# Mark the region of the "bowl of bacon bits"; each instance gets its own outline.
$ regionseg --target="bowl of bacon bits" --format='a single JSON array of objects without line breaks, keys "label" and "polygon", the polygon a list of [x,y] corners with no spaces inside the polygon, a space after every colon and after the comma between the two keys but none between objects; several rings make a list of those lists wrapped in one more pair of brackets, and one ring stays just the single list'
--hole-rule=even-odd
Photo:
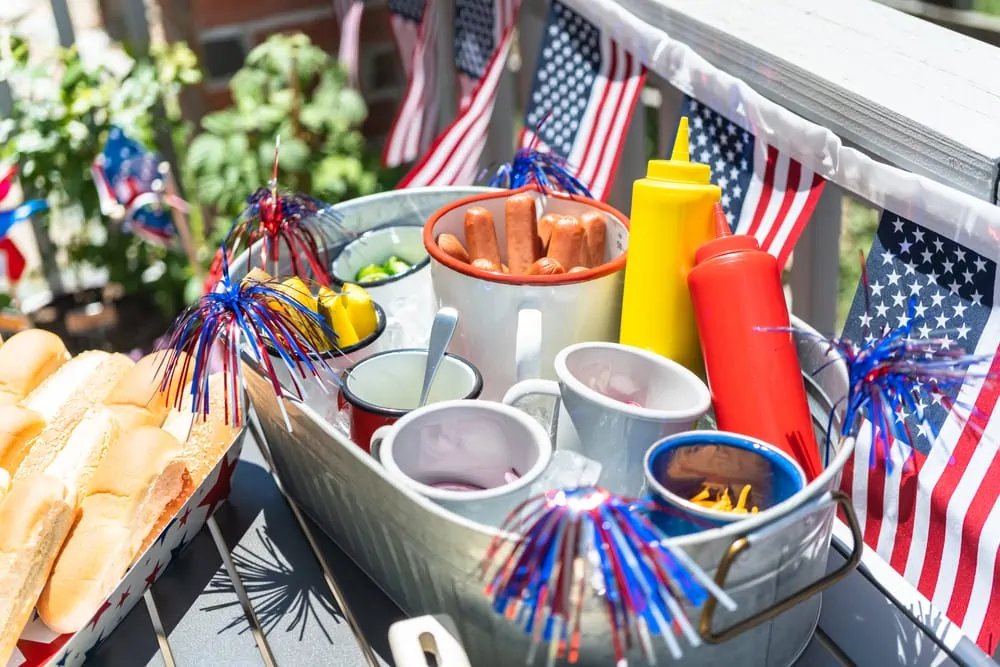
[{"label": "bowl of bacon bits", "polygon": [[806,486],[805,474],[797,462],[776,447],[757,439],[738,434],[719,431],[699,430],[674,435],[655,443],[647,452],[645,459],[646,493],[660,510],[653,515],[654,522],[670,536],[690,534],[736,522],[768,511],[789,500]]}]

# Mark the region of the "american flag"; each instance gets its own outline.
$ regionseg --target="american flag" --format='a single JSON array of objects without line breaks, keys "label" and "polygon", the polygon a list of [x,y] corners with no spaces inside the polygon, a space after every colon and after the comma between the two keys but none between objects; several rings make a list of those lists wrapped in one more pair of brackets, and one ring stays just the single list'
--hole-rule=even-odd
[{"label": "american flag", "polygon": [[500,6],[504,3],[490,0],[456,0],[455,5],[454,38],[453,48],[459,85],[459,111],[464,110],[471,102],[473,93],[486,72],[497,45],[503,41],[505,26],[503,22],[496,20],[496,12],[505,10]]},{"label": "american flag", "polygon": [[[498,89],[506,65],[520,0],[456,0],[455,31],[456,41],[466,44],[455,55],[466,77],[478,78],[456,118],[436,139],[430,149],[400,183],[398,187],[411,187],[435,185],[471,185],[477,178]],[[493,34],[492,43],[496,46],[484,61],[480,59],[487,47],[484,36]],[[482,23],[488,20],[492,22],[492,33],[484,28]]]},{"label": "american flag", "polygon": [[338,54],[338,61],[345,69],[351,86],[358,87],[360,29],[364,6],[364,0],[334,0],[334,9],[337,17],[340,22],[340,34]]},{"label": "american flag", "polygon": [[407,87],[392,127],[383,149],[383,164],[391,167],[414,161],[430,147],[436,130],[439,110],[437,83],[437,64],[435,44],[436,23],[434,14],[435,0],[389,0],[390,21],[407,79]]},{"label": "american flag", "polygon": [[526,110],[520,144],[523,148],[531,144],[538,128],[538,145],[564,157],[576,176],[585,184],[594,197],[603,200],[609,195],[632,114],[645,80],[646,70],[642,63],[594,25],[560,2],[554,0],[550,7],[546,29],[537,60],[531,93]]},{"label": "american flag", "polygon": [[18,246],[9,235],[10,229],[15,225],[30,218],[35,214],[47,208],[46,202],[40,200],[28,201],[12,209],[7,209],[5,202],[13,189],[17,176],[17,168],[15,164],[6,168],[6,173],[0,177],[0,275],[4,275],[11,284],[20,280],[23,275],[27,265],[26,259]]},{"label": "american flag", "polygon": [[689,119],[689,147],[692,160],[710,165],[712,182],[722,188],[722,204],[734,232],[752,235],[759,241],[761,248],[776,257],[780,268],[784,266],[818,201],[825,183],[824,179],[774,147],[767,145],[714,110],[692,98],[686,97],[684,101],[684,113]]},{"label": "american flag", "polygon": [[[908,424],[915,448],[912,467],[902,465],[910,449],[899,442],[892,448],[893,464],[891,474],[881,462],[870,467],[871,442],[870,427],[862,427],[854,459],[845,469],[842,485],[851,495],[864,530],[865,542],[989,653],[993,649],[991,636],[1000,635],[1000,570],[996,567],[1000,544],[1000,454],[1000,413],[994,411],[1000,391],[1000,383],[969,379],[949,401],[940,395],[923,407],[928,425]],[[908,300],[916,296],[917,336],[943,338],[971,354],[991,356],[993,373],[1000,369],[1000,308],[997,303],[997,245],[989,235],[929,228],[884,211],[867,262],[870,305],[866,315],[864,286],[859,286],[843,334],[855,342],[906,323]],[[945,407],[953,401],[957,405],[951,411]]]}]

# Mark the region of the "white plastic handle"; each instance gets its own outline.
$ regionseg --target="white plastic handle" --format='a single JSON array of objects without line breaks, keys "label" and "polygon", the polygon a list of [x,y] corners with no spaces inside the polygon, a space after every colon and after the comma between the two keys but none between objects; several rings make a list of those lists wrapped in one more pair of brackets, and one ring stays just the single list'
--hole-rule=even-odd
[{"label": "white plastic handle", "polygon": [[[435,616],[428,615],[393,623],[389,630],[389,645],[396,667],[430,667],[425,652],[434,656],[437,667],[471,667],[471,663],[459,641],[455,637]],[[451,618],[444,617],[448,622]]]},{"label": "white plastic handle", "polygon": [[541,374],[542,315],[540,310],[535,308],[521,308],[518,313],[515,349],[515,381],[519,382],[526,379],[538,378]]},{"label": "white plastic handle", "polygon": [[385,425],[378,428],[373,432],[370,443],[370,454],[377,461],[381,463],[381,447],[382,443],[387,436],[392,425]]}]

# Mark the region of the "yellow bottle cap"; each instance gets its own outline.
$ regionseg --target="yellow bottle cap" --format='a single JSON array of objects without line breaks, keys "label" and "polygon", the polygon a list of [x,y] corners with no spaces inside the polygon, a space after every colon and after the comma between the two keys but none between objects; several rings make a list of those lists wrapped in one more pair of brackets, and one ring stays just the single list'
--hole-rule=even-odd
[{"label": "yellow bottle cap", "polygon": [[690,161],[689,150],[689,135],[688,118],[684,115],[680,120],[674,146],[670,160],[649,160],[647,170],[647,179],[696,184],[710,184],[711,171],[708,165]]}]

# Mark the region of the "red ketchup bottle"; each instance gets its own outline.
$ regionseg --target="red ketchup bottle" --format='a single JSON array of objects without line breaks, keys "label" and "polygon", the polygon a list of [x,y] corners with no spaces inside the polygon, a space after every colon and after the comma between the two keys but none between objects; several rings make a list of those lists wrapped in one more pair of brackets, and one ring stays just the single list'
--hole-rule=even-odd
[{"label": "red ketchup bottle", "polygon": [[782,449],[799,463],[810,481],[819,475],[823,468],[819,455],[795,344],[791,332],[765,329],[789,329],[790,321],[776,258],[761,250],[754,236],[733,235],[721,205],[715,204],[716,239],[701,246],[695,253],[695,265],[689,273],[688,280],[718,428],[757,438]]}]

